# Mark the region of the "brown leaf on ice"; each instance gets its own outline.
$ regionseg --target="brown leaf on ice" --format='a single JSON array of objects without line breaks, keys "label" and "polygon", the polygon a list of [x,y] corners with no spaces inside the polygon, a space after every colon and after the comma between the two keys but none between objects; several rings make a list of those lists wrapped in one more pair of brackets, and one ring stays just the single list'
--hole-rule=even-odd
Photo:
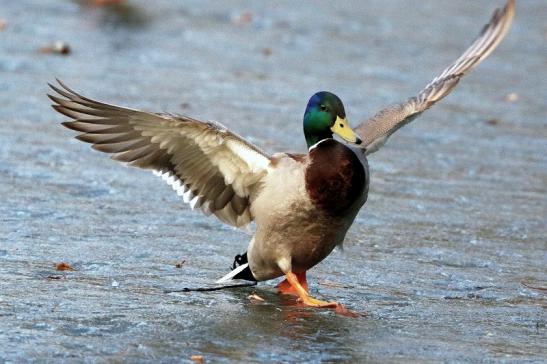
[{"label": "brown leaf on ice", "polygon": [[197,363],[204,363],[205,361],[203,356],[201,355],[192,355],[191,358],[191,360]]},{"label": "brown leaf on ice", "polygon": [[253,19],[253,13],[249,11],[244,11],[232,18],[232,22],[237,25],[246,25],[252,23]]},{"label": "brown leaf on ice", "polygon": [[263,298],[259,296],[255,293],[252,294],[247,297],[247,298],[252,301],[265,302],[265,300]]},{"label": "brown leaf on ice", "polygon": [[57,271],[73,271],[75,270],[70,264],[65,262],[60,262],[62,263],[57,263],[55,266]]},{"label": "brown leaf on ice", "polygon": [[40,48],[40,52],[43,53],[66,55],[70,54],[71,50],[69,45],[65,42],[61,41],[56,41],[51,45]]}]

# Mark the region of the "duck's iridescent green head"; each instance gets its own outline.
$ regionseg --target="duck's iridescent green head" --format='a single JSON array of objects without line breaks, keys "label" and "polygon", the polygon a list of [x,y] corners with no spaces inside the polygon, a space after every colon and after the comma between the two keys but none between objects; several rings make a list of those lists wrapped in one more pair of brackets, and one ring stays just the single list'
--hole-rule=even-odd
[{"label": "duck's iridescent green head", "polygon": [[304,133],[308,147],[309,148],[322,140],[333,137],[333,134],[336,134],[348,142],[353,143],[360,144],[361,140],[349,126],[346,116],[343,104],[337,96],[329,92],[322,91],[313,95],[309,101],[304,116]]}]

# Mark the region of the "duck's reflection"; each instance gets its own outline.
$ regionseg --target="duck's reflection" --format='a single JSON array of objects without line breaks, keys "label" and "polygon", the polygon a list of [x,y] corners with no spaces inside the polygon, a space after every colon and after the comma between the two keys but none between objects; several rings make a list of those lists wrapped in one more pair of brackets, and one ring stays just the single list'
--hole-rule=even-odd
[{"label": "duck's reflection", "polygon": [[72,0],[80,6],[85,16],[90,18],[99,27],[107,26],[116,27],[120,27],[141,28],[147,26],[150,20],[143,8],[128,1],[118,0]]}]

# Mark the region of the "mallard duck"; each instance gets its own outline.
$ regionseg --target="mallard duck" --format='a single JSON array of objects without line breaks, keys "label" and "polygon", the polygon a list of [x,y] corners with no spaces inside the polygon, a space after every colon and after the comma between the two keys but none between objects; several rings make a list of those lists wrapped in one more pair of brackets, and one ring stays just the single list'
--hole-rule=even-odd
[{"label": "mallard duck", "polygon": [[279,153],[270,155],[220,124],[200,121],[189,117],[141,111],[99,102],[76,93],[59,81],[59,86],[49,85],[59,96],[48,95],[54,103],[53,108],[73,120],[62,124],[81,133],[75,138],[91,144],[94,149],[111,154],[113,159],[138,167],[152,170],[173,187],[186,203],[208,215],[214,215],[224,223],[237,227],[243,227],[254,221],[256,229],[245,254],[238,257],[234,270],[220,280],[243,279],[262,281],[285,276],[278,288],[283,293],[297,295],[304,305],[320,307],[337,307],[337,303],[315,299],[308,294],[306,272],[329,255],[334,248],[342,243],[348,230],[367,198],[369,182],[368,155],[378,150],[392,133],[406,124],[451,92],[461,78],[490,54],[502,40],[510,27],[514,14],[514,0],[510,0],[503,9],[498,9],[478,37],[466,51],[420,92],[403,103],[387,107],[354,129],[350,128],[342,101],[332,93],[324,91],[316,93],[309,100],[303,117],[303,130],[308,149],[308,154]]}]

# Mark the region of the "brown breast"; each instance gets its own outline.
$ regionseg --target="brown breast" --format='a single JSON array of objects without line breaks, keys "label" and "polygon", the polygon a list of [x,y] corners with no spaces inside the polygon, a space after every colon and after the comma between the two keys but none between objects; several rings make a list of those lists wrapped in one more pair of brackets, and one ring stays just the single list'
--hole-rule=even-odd
[{"label": "brown breast", "polygon": [[309,163],[305,171],[306,189],[313,203],[320,209],[332,216],[343,216],[348,210],[367,190],[369,181],[368,170],[351,149],[333,139],[324,140],[309,152]]}]

